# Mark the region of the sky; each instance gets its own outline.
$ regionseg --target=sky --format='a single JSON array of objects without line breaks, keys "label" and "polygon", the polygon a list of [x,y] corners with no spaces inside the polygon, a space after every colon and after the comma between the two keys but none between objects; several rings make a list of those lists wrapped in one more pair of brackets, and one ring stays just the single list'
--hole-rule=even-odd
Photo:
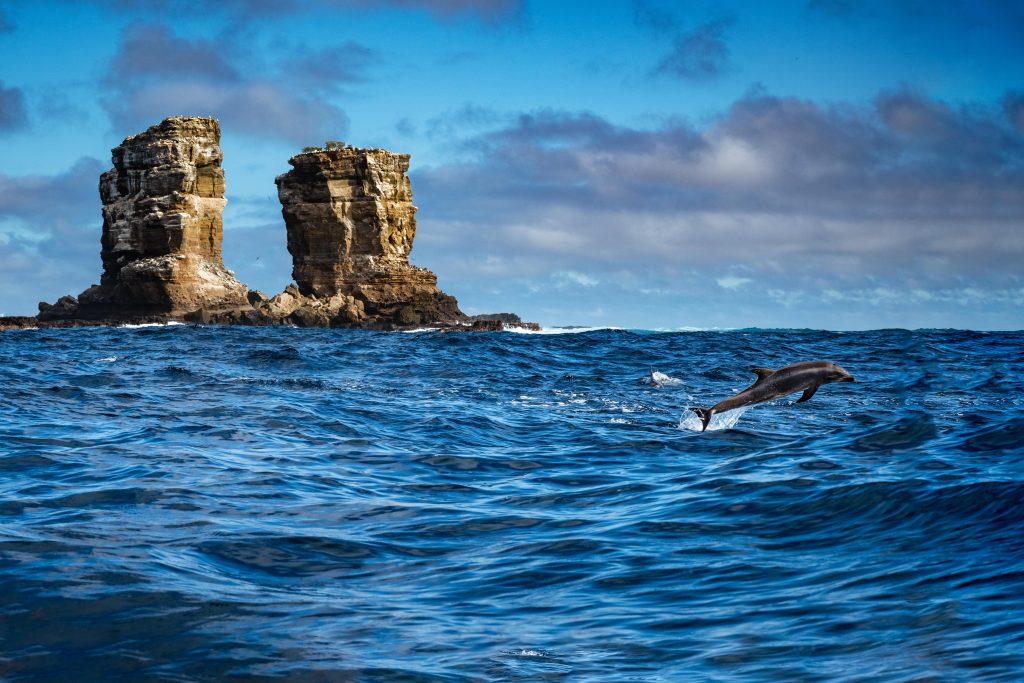
[{"label": "sky", "polygon": [[43,0],[0,2],[0,315],[33,315],[39,302],[81,292],[99,279],[101,218],[97,176],[109,167],[111,147],[171,115],[211,115],[220,119],[228,198],[223,247],[225,263],[243,282],[272,296],[289,284],[291,267],[274,179],[301,148],[330,140],[412,154],[410,174],[419,227],[410,261],[432,270],[468,314],[509,311],[545,325],[585,325],[656,329],[778,327],[833,329],[920,328],[1022,329],[1024,313],[1024,4],[1015,0],[779,0],[775,2],[620,0]]}]

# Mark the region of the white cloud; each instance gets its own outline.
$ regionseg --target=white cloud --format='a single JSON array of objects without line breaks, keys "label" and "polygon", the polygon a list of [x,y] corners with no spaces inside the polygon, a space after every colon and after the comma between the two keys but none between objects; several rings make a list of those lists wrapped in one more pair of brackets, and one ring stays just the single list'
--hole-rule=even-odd
[{"label": "white cloud", "polygon": [[167,27],[159,24],[128,25],[104,78],[108,89],[101,101],[117,130],[136,132],[171,115],[211,115],[220,119],[225,130],[250,136],[279,139],[298,144],[319,144],[324,138],[344,135],[349,124],[346,114],[329,99],[343,85],[361,81],[364,70],[376,60],[376,53],[352,41],[314,51],[303,47],[267,53],[264,64],[244,64],[239,57],[248,51],[240,39],[226,37],[219,42],[178,36]]},{"label": "white cloud", "polygon": [[770,180],[773,174],[772,162],[768,157],[747,141],[729,135],[715,136],[710,139],[710,145],[691,170],[690,179],[703,184],[745,186],[764,183]]},{"label": "white cloud", "polygon": [[[612,272],[624,269],[639,273],[661,267],[697,271],[726,291],[740,289],[748,278],[780,291],[803,285],[818,298],[837,292],[875,288],[875,300],[887,299],[885,288],[927,290],[953,287],[966,277],[986,289],[1004,288],[1024,258],[1024,137],[1007,119],[1001,102],[975,103],[956,107],[909,90],[881,94],[876,102],[826,104],[753,92],[699,127],[674,121],[647,130],[618,126],[591,114],[544,111],[513,117],[494,117],[500,127],[466,140],[467,160],[419,172],[416,189],[421,215],[459,228],[445,234],[452,244],[468,245],[468,249],[525,258],[539,274],[573,270],[610,282]],[[922,138],[891,127],[885,114],[894,101],[917,108],[935,122]],[[672,289],[667,282],[644,281],[646,289]]]},{"label": "white cloud", "polygon": [[581,272],[569,270],[556,272],[551,276],[558,286],[576,285],[583,287],[593,287],[599,285],[599,280],[591,276]]},{"label": "white cloud", "polygon": [[716,279],[717,284],[724,289],[731,290],[735,290],[754,281],[750,278],[731,276],[726,276]]}]

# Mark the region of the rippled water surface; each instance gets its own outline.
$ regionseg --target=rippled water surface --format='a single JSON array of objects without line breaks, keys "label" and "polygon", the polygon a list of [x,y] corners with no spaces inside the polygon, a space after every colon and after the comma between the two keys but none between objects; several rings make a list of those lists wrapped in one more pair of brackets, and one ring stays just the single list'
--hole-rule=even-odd
[{"label": "rippled water surface", "polygon": [[[666,333],[603,331],[550,335],[174,327],[0,332],[0,680],[588,681],[1021,681],[1024,670],[1024,333],[755,331]],[[709,406],[752,382],[751,367],[833,359],[857,377],[858,383],[825,386],[808,403],[794,404],[796,395],[753,408],[713,432],[696,433],[687,406]],[[654,369],[681,381],[658,388],[640,383]]]}]

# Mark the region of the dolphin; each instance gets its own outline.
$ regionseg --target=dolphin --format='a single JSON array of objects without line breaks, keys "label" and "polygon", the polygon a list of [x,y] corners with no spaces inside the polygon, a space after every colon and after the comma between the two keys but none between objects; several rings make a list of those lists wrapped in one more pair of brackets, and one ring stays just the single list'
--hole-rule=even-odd
[{"label": "dolphin", "polygon": [[825,361],[809,361],[790,365],[775,371],[764,368],[753,368],[752,372],[756,374],[758,378],[751,386],[739,393],[718,403],[709,409],[690,408],[701,420],[703,424],[702,432],[706,430],[713,415],[738,408],[768,401],[791,394],[798,391],[804,391],[797,403],[808,401],[823,384],[854,381],[854,377],[841,367],[833,363]]}]

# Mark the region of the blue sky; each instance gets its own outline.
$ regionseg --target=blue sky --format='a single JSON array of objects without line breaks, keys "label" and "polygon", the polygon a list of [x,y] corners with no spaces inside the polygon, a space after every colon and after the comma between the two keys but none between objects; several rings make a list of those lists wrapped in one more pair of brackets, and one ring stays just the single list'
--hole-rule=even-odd
[{"label": "blue sky", "polygon": [[0,314],[34,314],[37,302],[81,291],[99,279],[100,203],[96,187],[113,145],[169,115],[215,115],[221,121],[229,203],[225,215],[224,261],[248,285],[273,295],[290,281],[290,262],[273,180],[301,147],[332,139],[409,153],[419,228],[411,260],[438,273],[440,286],[472,313],[510,310],[543,324],[615,325],[629,327],[813,327],[817,328],[944,327],[1020,330],[1024,323],[1024,5],[1015,1],[833,0],[742,2],[459,0],[79,0],[0,4]]}]

